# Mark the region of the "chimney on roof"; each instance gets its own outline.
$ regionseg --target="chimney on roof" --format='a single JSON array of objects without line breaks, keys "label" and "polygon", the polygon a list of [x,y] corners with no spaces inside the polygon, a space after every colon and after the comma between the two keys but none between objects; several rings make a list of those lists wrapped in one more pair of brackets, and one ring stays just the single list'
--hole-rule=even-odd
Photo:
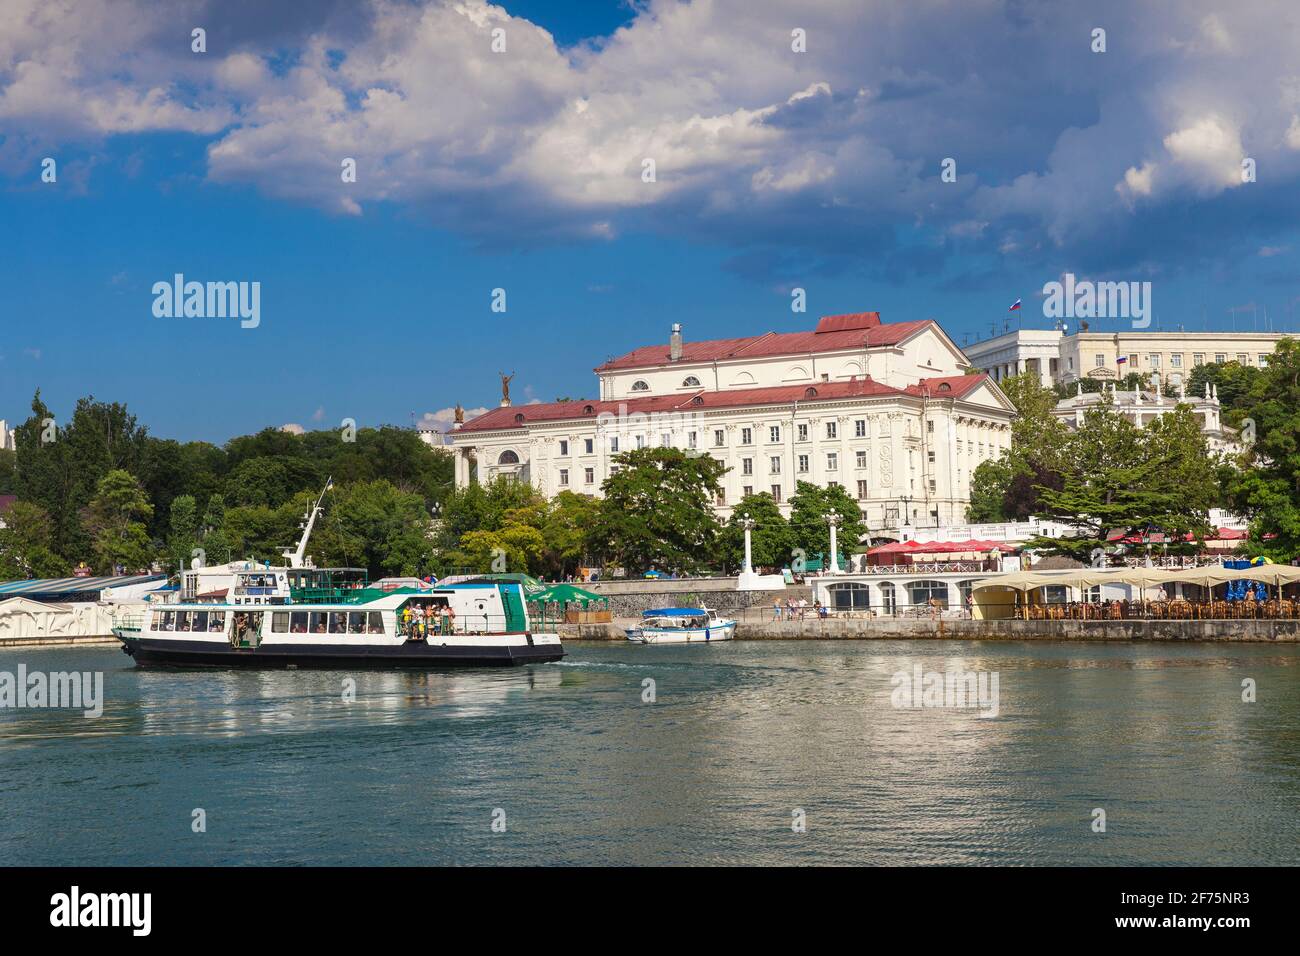
[{"label": "chimney on roof", "polygon": [[681,360],[682,354],[682,344],[681,323],[673,323],[670,338],[670,361],[677,362]]}]

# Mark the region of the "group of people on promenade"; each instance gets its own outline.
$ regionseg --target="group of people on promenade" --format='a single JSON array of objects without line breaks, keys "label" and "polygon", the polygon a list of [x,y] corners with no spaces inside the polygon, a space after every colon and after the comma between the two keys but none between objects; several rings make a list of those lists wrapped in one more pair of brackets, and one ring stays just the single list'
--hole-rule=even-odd
[{"label": "group of people on promenade", "polygon": [[792,598],[787,598],[785,605],[778,597],[773,604],[773,621],[790,620],[804,620],[810,609],[814,617],[825,619],[827,615],[827,609],[818,599],[810,604],[806,599],[802,598],[796,601]]}]

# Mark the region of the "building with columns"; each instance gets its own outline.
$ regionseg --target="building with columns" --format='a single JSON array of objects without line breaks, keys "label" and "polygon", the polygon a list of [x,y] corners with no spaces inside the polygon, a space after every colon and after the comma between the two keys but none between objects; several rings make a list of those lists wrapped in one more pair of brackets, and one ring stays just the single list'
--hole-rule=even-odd
[{"label": "building with columns", "polygon": [[769,492],[787,512],[798,481],[841,485],[858,500],[870,528],[948,524],[964,521],[971,475],[980,462],[998,457],[1008,445],[1014,408],[986,374],[969,374],[966,357],[933,320],[887,324],[875,312],[823,317],[812,331],[688,343],[676,324],[664,345],[642,347],[597,367],[600,399],[516,406],[506,403],[450,431],[457,487],[505,476],[528,481],[549,497],[563,490],[599,495],[602,482],[617,468],[615,457],[625,450],[665,444],[716,458],[728,467],[716,508],[724,518],[747,493]]},{"label": "building with columns", "polygon": [[1206,382],[1202,395],[1189,394],[1183,382],[1171,393],[1156,382],[1151,390],[1120,390],[1112,383],[1107,391],[1088,393],[1081,392],[1060,401],[1051,414],[1077,429],[1085,422],[1088,412],[1108,400],[1114,410],[1123,415],[1141,429],[1154,419],[1174,411],[1180,405],[1187,405],[1200,421],[1209,451],[1216,454],[1237,455],[1244,451],[1238,431],[1222,424],[1220,404],[1215,386]]},{"label": "building with columns", "polygon": [[1236,362],[1261,368],[1285,333],[1265,332],[1195,332],[1150,330],[1093,331],[1083,328],[1072,332],[1064,330],[1019,329],[968,345],[965,351],[973,365],[988,372],[997,381],[1031,370],[1037,371],[1044,386],[1073,382],[1085,377],[1113,382],[1137,371],[1173,390],[1187,381],[1192,369],[1201,364]]}]

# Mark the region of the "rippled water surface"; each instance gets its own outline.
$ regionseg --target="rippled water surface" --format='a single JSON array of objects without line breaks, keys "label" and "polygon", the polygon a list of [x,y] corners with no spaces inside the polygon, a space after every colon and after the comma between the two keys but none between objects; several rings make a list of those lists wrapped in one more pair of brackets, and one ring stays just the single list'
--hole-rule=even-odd
[{"label": "rippled water surface", "polygon": [[[0,669],[103,671],[106,697],[103,717],[88,720],[75,710],[0,710],[0,862],[9,864],[872,863],[903,864],[1295,864],[1300,862],[1300,647],[1275,645],[799,641],[676,647],[573,644],[566,662],[515,669],[411,673],[141,671],[115,647],[3,650]],[[999,714],[988,720],[971,711],[894,708],[891,675],[919,664],[928,672],[957,667],[998,673]],[[195,807],[206,811],[207,832],[191,832]],[[1242,680],[1256,681],[1257,702],[1242,702]],[[1092,832],[1093,808],[1106,811],[1106,833]],[[355,702],[342,699],[347,677],[356,679]],[[807,831],[792,831],[795,810],[806,813]],[[654,680],[655,703],[643,702],[646,678]],[[505,833],[491,829],[496,810],[504,811]]]}]

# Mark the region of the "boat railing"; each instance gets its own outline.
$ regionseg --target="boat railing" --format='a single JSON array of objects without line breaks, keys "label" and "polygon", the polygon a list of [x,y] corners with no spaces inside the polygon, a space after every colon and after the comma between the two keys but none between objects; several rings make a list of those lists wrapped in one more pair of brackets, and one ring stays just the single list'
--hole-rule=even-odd
[{"label": "boat railing", "polygon": [[501,615],[473,614],[450,616],[434,615],[406,618],[399,614],[397,624],[397,635],[408,638],[421,639],[451,636],[520,633],[526,631],[517,617],[511,618]]},{"label": "boat railing", "polygon": [[138,632],[142,630],[145,615],[141,612],[124,612],[118,611],[113,616],[113,628],[117,630]]}]

